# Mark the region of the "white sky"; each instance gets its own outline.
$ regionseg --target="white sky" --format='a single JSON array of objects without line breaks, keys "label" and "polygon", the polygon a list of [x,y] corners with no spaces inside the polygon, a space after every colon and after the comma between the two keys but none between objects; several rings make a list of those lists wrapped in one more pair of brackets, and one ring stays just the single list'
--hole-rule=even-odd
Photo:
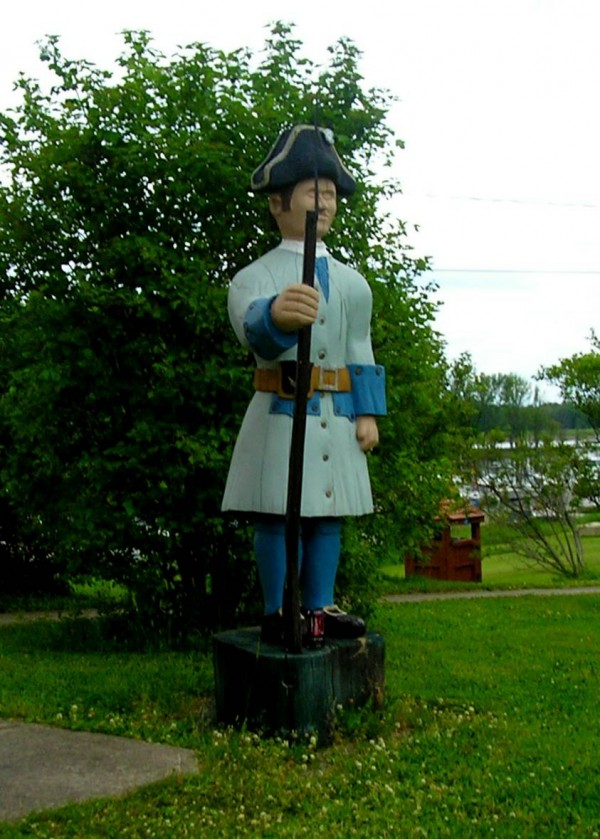
[{"label": "white sky", "polygon": [[296,24],[295,35],[304,42],[306,55],[316,61],[324,60],[327,46],[342,36],[349,36],[363,52],[361,68],[368,84],[388,87],[399,99],[388,118],[407,148],[398,154],[396,171],[405,192],[396,203],[398,216],[420,227],[411,238],[417,254],[431,256],[443,306],[438,321],[452,358],[465,349],[471,352],[479,371],[534,374],[540,365],[588,348],[587,336],[593,327],[600,331],[600,107],[599,0],[376,0],[351,6],[347,2],[312,0],[288,5],[274,0],[199,2],[184,0],[105,0],[97,5],[65,0],[32,0],[12,5],[0,31],[0,109],[13,102],[11,88],[20,70],[35,76],[43,72],[34,42],[47,34],[60,34],[63,53],[72,58],[86,58],[110,69],[123,44],[118,33],[125,28],[150,30],[158,47],[168,54],[181,44],[199,40],[226,50],[244,46],[260,49],[270,22],[278,18]]}]

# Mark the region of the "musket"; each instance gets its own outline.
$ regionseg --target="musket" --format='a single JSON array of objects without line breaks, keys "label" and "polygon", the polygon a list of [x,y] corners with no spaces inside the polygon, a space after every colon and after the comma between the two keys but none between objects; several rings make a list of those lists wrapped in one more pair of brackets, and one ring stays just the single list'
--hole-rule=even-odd
[{"label": "musket", "polygon": [[[302,642],[300,609],[299,574],[298,570],[301,508],[306,427],[307,400],[310,387],[312,365],[310,361],[311,329],[309,325],[300,329],[298,335],[295,400],[290,451],[285,528],[286,560],[286,579],[283,606],[284,644],[289,652],[298,653],[302,652]],[[317,157],[315,153],[315,209],[306,212],[302,283],[314,287],[318,212],[319,208]],[[318,129],[315,120],[315,143],[318,142]]]}]

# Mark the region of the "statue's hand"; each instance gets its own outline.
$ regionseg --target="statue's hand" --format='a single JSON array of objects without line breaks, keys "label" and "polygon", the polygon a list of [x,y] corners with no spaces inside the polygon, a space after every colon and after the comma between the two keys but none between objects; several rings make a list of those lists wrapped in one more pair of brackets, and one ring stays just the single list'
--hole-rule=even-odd
[{"label": "statue's hand", "polygon": [[276,297],[271,306],[271,317],[275,326],[283,332],[291,332],[296,331],[303,327],[314,323],[317,317],[319,301],[319,292],[314,288],[305,284],[296,284],[288,287]]},{"label": "statue's hand", "polygon": [[368,415],[362,415],[357,417],[356,422],[356,436],[359,444],[362,451],[371,451],[379,442],[379,436],[378,427],[374,416]]}]

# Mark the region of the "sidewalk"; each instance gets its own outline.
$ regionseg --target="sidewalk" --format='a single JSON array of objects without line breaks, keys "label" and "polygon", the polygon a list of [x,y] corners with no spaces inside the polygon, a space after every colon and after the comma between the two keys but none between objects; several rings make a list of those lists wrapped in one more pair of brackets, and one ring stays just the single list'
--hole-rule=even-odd
[{"label": "sidewalk", "polygon": [[116,736],[73,731],[42,725],[0,720],[0,822],[15,821],[33,812],[97,798],[119,796],[137,788],[179,773],[193,773],[198,771],[197,758],[192,750],[144,742]]}]

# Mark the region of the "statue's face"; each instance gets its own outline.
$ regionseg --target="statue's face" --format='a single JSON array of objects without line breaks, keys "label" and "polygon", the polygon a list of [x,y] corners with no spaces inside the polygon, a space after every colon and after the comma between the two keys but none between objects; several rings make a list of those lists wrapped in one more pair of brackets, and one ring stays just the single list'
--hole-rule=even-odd
[{"label": "statue's face", "polygon": [[[295,186],[291,196],[289,209],[284,209],[280,194],[274,194],[270,196],[270,210],[276,221],[283,238],[304,240],[306,215],[307,211],[315,210],[316,191],[314,178],[298,182]],[[335,217],[337,209],[337,192],[334,182],[325,178],[318,178],[318,205],[317,238],[321,239],[327,234]]]}]

